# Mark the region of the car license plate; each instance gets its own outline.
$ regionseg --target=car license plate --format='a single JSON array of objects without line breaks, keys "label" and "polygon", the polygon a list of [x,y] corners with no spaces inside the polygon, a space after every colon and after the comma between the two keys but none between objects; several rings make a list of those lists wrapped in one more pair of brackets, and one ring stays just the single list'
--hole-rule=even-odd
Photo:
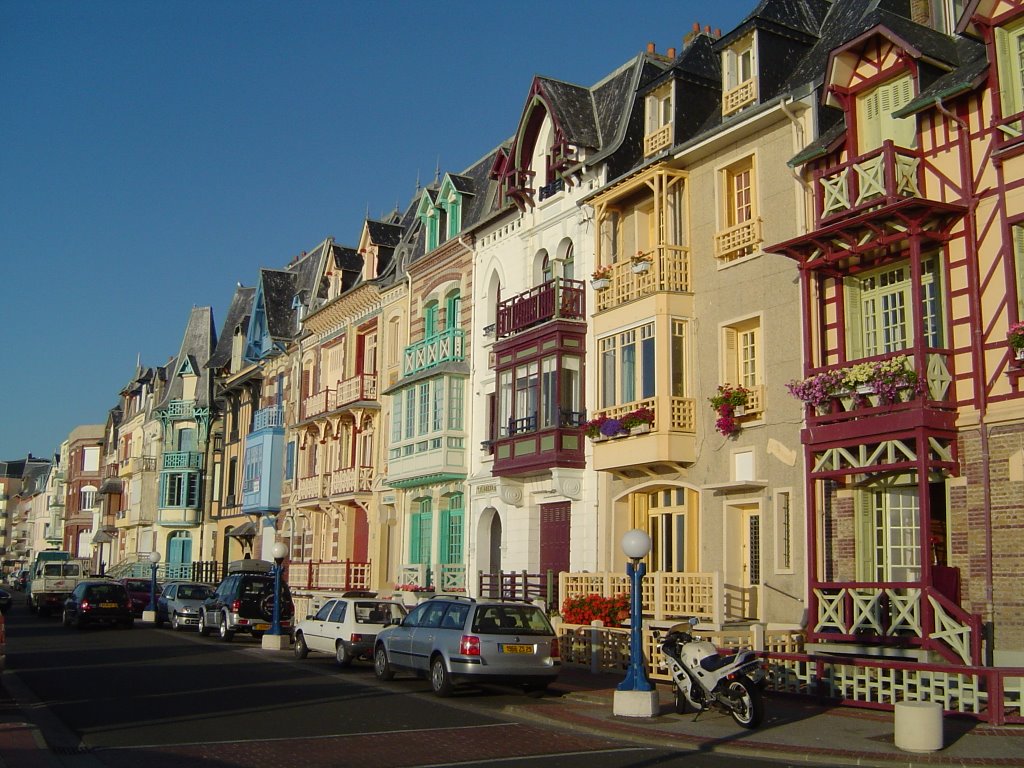
[{"label": "car license plate", "polygon": [[533,654],[533,646],[524,644],[502,644],[502,652],[509,654]]},{"label": "car license plate", "polygon": [[103,603],[100,603],[99,607],[107,609],[112,608],[118,608],[117,603],[107,602]]},{"label": "car license plate", "polygon": [[252,626],[253,631],[265,631],[269,630],[269,624],[257,623]]}]

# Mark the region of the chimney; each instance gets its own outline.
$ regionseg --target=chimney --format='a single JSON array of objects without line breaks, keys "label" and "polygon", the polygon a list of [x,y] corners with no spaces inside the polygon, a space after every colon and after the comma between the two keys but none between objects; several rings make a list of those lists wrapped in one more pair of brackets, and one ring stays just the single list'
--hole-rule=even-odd
[{"label": "chimney", "polygon": [[647,54],[656,54],[656,44],[653,42],[647,42]]},{"label": "chimney", "polygon": [[704,29],[705,35],[706,33],[709,37],[711,33],[711,29],[710,25],[705,25]]},{"label": "chimney", "polygon": [[676,47],[670,47],[667,49],[666,56],[670,59],[676,59]]}]

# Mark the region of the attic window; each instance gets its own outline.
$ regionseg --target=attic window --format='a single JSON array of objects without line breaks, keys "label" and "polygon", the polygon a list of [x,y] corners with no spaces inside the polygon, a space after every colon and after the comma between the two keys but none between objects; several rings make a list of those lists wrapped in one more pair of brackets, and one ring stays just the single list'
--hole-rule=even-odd
[{"label": "attic window", "polygon": [[661,86],[646,97],[646,125],[644,143],[644,156],[648,157],[672,145],[673,101],[673,90],[671,81]]},{"label": "attic window", "polygon": [[724,74],[722,111],[723,117],[730,115],[757,101],[756,56],[755,35],[751,34],[733,45],[723,52],[723,74]]}]

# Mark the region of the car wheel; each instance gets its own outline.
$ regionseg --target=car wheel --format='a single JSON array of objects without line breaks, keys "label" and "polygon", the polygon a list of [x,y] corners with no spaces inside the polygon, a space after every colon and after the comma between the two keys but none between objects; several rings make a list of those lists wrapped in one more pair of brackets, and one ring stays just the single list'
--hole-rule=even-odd
[{"label": "car wheel", "polygon": [[207,624],[206,619],[206,614],[204,610],[200,610],[198,621],[198,631],[199,635],[204,636],[208,636],[210,632],[210,629]]},{"label": "car wheel", "polygon": [[219,634],[221,639],[226,642],[230,642],[233,639],[235,632],[229,628],[229,618],[227,612],[222,612],[219,628]]},{"label": "car wheel", "polygon": [[346,668],[351,666],[354,656],[346,649],[345,644],[339,641],[336,645],[336,662],[339,667]]},{"label": "car wheel", "polygon": [[69,615],[65,608],[62,615],[62,623],[64,627],[70,627],[72,623]]},{"label": "car wheel", "polygon": [[297,632],[294,639],[293,653],[297,659],[304,659],[307,657],[309,650],[302,633]]},{"label": "car wheel", "polygon": [[436,655],[431,663],[430,672],[430,680],[432,689],[435,694],[440,697],[446,697],[451,695],[453,691],[453,685],[442,656]]},{"label": "car wheel", "polygon": [[377,678],[383,681],[389,681],[394,679],[395,674],[389,662],[386,650],[382,643],[376,647],[374,654],[374,671]]},{"label": "car wheel", "polygon": [[178,614],[175,612],[173,612],[171,618],[171,626],[172,630],[176,631],[180,631],[183,627],[180,621]]}]

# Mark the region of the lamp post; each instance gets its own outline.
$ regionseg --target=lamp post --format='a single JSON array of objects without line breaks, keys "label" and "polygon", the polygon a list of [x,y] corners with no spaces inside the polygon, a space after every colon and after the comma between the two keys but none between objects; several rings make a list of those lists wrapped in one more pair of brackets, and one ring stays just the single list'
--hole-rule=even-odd
[{"label": "lamp post", "polygon": [[156,622],[156,592],[157,572],[158,564],[161,558],[160,552],[155,550],[150,552],[147,559],[150,563],[151,569],[150,602],[143,614],[143,621]]},{"label": "lamp post", "polygon": [[281,600],[281,573],[283,569],[283,561],[288,552],[287,546],[281,542],[276,542],[272,548],[272,555],[275,561],[274,578],[274,590],[272,614],[272,619],[270,629],[262,638],[262,645],[263,649],[280,650],[287,648],[290,640],[289,636],[282,633],[280,624],[281,614],[280,606]]},{"label": "lamp post", "polygon": [[631,586],[630,637],[630,662],[626,677],[615,689],[612,714],[633,717],[652,717],[658,713],[658,693],[647,677],[642,644],[642,580],[647,568],[642,561],[651,549],[651,539],[644,530],[634,529],[625,533],[620,544],[629,560],[626,570]]}]

